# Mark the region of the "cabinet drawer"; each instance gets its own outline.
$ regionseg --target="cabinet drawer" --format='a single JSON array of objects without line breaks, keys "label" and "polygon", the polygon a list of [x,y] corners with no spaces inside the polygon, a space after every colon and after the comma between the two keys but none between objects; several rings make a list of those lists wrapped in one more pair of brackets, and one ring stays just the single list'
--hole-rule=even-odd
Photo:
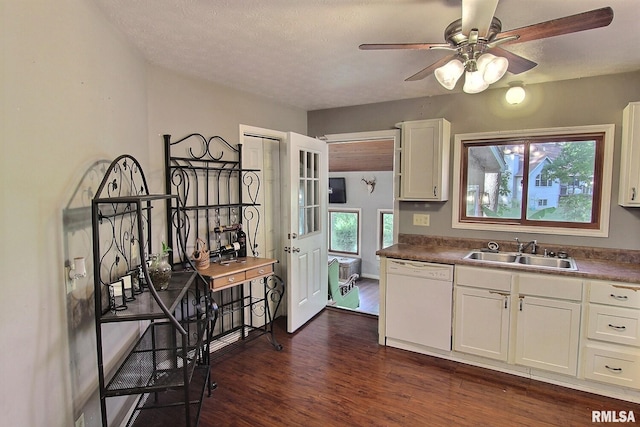
[{"label": "cabinet drawer", "polygon": [[636,310],[595,304],[589,304],[588,338],[595,339],[616,343],[636,346],[640,346],[640,310]]},{"label": "cabinet drawer", "polygon": [[633,388],[640,388],[640,355],[617,350],[617,349],[609,349],[587,346],[585,349],[585,360],[584,377],[587,379]]},{"label": "cabinet drawer", "polygon": [[628,284],[608,282],[594,282],[596,281],[590,283],[590,302],[640,309],[640,286],[636,286]]},{"label": "cabinet drawer", "polygon": [[467,267],[465,266],[456,266],[455,271],[456,284],[472,287],[497,290],[505,292],[510,292],[511,288],[512,273],[493,269]]},{"label": "cabinet drawer", "polygon": [[245,272],[240,272],[242,273],[233,274],[213,279],[213,289],[218,289],[224,287],[231,286],[242,282],[246,280]]},{"label": "cabinet drawer", "polygon": [[582,301],[582,280],[575,279],[550,275],[525,274],[518,274],[519,294],[578,301]]},{"label": "cabinet drawer", "polygon": [[269,275],[273,272],[273,265],[272,264],[268,265],[254,268],[247,271],[246,272],[246,278],[247,280],[252,279],[257,277],[261,277]]}]

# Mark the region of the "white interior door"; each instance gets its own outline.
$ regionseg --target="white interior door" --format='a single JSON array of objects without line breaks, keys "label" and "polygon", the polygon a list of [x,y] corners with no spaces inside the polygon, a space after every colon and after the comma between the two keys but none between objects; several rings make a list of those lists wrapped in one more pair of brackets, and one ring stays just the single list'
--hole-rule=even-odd
[{"label": "white interior door", "polygon": [[294,332],[324,308],[328,299],[327,236],[328,170],[328,148],[324,141],[289,132],[281,164],[285,167],[282,183],[282,196],[284,235],[284,254],[286,269],[288,332]]}]

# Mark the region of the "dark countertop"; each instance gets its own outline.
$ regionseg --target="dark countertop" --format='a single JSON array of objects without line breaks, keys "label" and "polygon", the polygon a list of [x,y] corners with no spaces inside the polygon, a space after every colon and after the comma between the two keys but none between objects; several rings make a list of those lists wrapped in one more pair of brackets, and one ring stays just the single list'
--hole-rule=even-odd
[{"label": "dark countertop", "polygon": [[610,259],[581,258],[577,255],[573,257],[578,267],[578,271],[570,271],[554,269],[540,268],[516,264],[499,264],[492,262],[462,259],[472,250],[479,249],[481,246],[464,248],[457,246],[433,245],[426,246],[404,243],[400,243],[377,251],[378,255],[390,258],[448,264],[462,265],[530,272],[544,274],[562,275],[587,279],[611,281],[640,284],[640,263],[632,262],[620,262]]}]

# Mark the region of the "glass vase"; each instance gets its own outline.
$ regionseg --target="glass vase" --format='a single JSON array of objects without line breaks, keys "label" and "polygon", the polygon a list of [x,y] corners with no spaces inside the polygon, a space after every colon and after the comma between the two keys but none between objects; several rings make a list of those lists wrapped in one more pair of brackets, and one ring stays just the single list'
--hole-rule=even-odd
[{"label": "glass vase", "polygon": [[169,283],[172,273],[171,266],[168,260],[168,254],[153,254],[151,257],[151,262],[148,268],[150,278],[155,289],[159,291],[161,290],[165,290],[169,287]]}]

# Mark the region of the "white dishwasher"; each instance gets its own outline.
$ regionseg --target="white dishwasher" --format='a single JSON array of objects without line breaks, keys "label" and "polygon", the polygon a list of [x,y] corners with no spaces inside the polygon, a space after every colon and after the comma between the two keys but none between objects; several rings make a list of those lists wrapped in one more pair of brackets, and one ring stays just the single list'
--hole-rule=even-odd
[{"label": "white dishwasher", "polygon": [[416,344],[442,350],[451,351],[453,283],[453,266],[415,261],[392,259],[387,259],[386,298],[386,344],[393,347],[407,348],[403,344]]}]

